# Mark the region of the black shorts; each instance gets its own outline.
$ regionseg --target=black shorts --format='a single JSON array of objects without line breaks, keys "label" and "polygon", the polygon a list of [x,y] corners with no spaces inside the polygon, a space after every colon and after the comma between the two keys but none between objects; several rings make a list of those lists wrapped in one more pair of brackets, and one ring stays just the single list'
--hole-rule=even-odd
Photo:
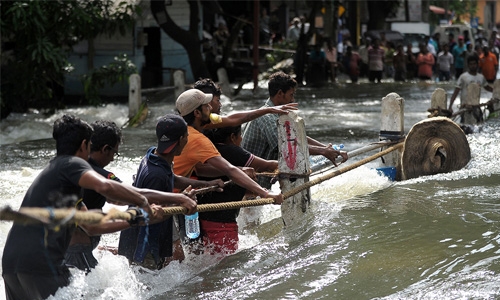
[{"label": "black shorts", "polygon": [[376,71],[370,70],[369,73],[369,80],[370,82],[374,82],[377,79],[378,82],[380,82],[382,78],[383,72],[381,71]]},{"label": "black shorts", "polygon": [[36,275],[24,273],[10,274],[3,274],[3,277],[5,285],[6,299],[9,300],[41,299],[45,299],[52,295],[54,295],[59,288],[70,284],[70,278],[71,274],[68,270],[67,273],[54,276],[40,275]]},{"label": "black shorts", "polygon": [[64,263],[69,267],[75,267],[81,270],[88,272],[92,269],[96,267],[98,262],[93,255],[93,247],[91,244],[85,245],[87,244],[74,244],[69,247],[65,254],[65,259]]}]

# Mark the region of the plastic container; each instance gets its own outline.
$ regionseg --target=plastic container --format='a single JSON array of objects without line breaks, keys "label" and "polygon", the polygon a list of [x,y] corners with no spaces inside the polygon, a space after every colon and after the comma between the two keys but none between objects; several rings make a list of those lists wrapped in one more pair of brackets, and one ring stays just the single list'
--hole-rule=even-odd
[{"label": "plastic container", "polygon": [[376,169],[379,174],[383,176],[388,177],[391,181],[395,181],[397,172],[395,167],[381,167]]},{"label": "plastic container", "polygon": [[210,119],[212,124],[217,124],[222,122],[222,117],[220,115],[213,113],[210,114]]},{"label": "plastic container", "polygon": [[341,144],[337,145],[333,145],[333,149],[338,151],[344,148],[344,144]]},{"label": "plastic container", "polygon": [[195,213],[191,215],[185,215],[185,226],[186,236],[191,239],[195,239],[199,237],[200,233],[199,216],[197,211],[196,213]]}]

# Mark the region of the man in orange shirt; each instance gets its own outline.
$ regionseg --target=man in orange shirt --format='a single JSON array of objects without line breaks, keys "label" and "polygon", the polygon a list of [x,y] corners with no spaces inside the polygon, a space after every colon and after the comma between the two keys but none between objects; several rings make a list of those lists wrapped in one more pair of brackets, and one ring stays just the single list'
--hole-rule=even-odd
[{"label": "man in orange shirt", "polygon": [[434,57],[428,50],[428,49],[425,44],[421,44],[420,47],[420,52],[417,58],[416,63],[418,67],[417,76],[422,80],[427,80],[432,79],[433,71],[432,73],[432,68],[435,62]]},{"label": "man in orange shirt", "polygon": [[[214,95],[205,93],[197,89],[191,89],[182,93],[176,100],[176,107],[180,115],[186,122],[188,126],[188,141],[182,153],[174,158],[173,163],[173,170],[176,175],[190,177],[194,170],[198,176],[214,178],[221,176],[226,176],[236,184],[263,198],[273,198],[276,204],[281,204],[283,201],[283,194],[262,188],[259,184],[250,177],[241,169],[231,164],[225,159],[221,155],[214,145],[202,132],[205,125],[211,122],[210,118],[211,108],[210,103]],[[185,233],[180,223],[180,236],[184,239]],[[255,171],[252,169],[247,171],[255,178]]]},{"label": "man in orange shirt", "polygon": [[484,45],[483,50],[483,54],[481,54],[479,61],[479,67],[483,75],[488,83],[492,83],[495,81],[497,72],[498,70],[498,61],[495,55],[491,52],[490,52],[488,47]]}]

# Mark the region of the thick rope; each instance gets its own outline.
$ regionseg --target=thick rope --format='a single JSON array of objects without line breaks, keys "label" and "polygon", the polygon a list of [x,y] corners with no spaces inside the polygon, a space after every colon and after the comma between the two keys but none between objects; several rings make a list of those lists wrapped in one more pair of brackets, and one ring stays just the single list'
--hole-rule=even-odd
[{"label": "thick rope", "polygon": [[448,117],[453,118],[462,114],[466,112],[472,112],[475,110],[480,109],[485,106],[488,107],[493,107],[493,103],[495,103],[499,100],[495,98],[493,98],[488,101],[489,102],[478,104],[473,104],[475,105],[469,104],[463,104],[459,106],[459,110]]},{"label": "thick rope", "polygon": [[0,212],[0,220],[10,220],[16,223],[25,225],[34,224],[49,224],[63,220],[73,213],[72,218],[65,223],[73,223],[94,224],[107,222],[109,220],[124,220],[128,221],[132,219],[132,214],[136,215],[134,210],[123,212],[116,209],[111,209],[109,213],[105,215],[99,212],[87,211],[76,211],[72,208],[67,208],[53,209],[37,207],[21,207],[18,212],[13,210],[9,207],[4,207]]},{"label": "thick rope", "polygon": [[452,116],[452,112],[450,110],[441,108],[442,107],[437,107],[439,108],[430,108],[427,110],[430,114],[429,113],[428,118],[436,117],[441,116],[450,118]]},{"label": "thick rope", "polygon": [[[125,220],[130,220],[131,216],[130,212],[124,212],[114,209],[110,211],[106,216],[101,213],[85,211],[74,211],[74,209],[52,209],[29,207],[20,208],[19,212],[13,211],[9,206],[0,211],[0,220],[11,220],[17,223],[26,224],[40,223],[49,224],[53,221],[64,220],[70,214],[74,214],[71,220],[72,222],[92,224],[105,222],[109,220],[114,220],[118,219]],[[357,162],[316,178],[290,190],[290,191],[283,193],[284,199],[286,199],[324,181],[347,172],[383,156],[402,147],[405,143],[401,142],[373,155]],[[274,198],[261,198],[261,199],[237,201],[220,203],[206,204],[201,204],[197,206],[197,212],[215,211],[265,205],[274,203]],[[178,206],[174,207],[164,207],[163,210],[166,215],[184,214],[187,213],[187,209],[183,207]]]}]

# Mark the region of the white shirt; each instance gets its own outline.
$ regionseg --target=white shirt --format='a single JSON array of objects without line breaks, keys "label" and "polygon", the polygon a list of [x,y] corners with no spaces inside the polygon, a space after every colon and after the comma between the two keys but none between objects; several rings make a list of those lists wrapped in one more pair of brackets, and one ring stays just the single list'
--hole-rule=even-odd
[{"label": "white shirt", "polygon": [[449,72],[451,67],[452,64],[453,66],[454,59],[453,55],[449,52],[448,51],[445,55],[444,51],[443,51],[439,53],[437,60],[437,64],[439,65],[439,69],[440,71]]},{"label": "white shirt", "polygon": [[456,87],[461,89],[460,100],[462,105],[463,104],[464,104],[466,98],[467,100],[467,86],[471,83],[476,83],[480,85],[480,87],[483,87],[487,85],[487,82],[485,78],[482,74],[478,73],[475,75],[470,74],[469,72],[464,72],[466,73],[462,73],[458,79]]}]

